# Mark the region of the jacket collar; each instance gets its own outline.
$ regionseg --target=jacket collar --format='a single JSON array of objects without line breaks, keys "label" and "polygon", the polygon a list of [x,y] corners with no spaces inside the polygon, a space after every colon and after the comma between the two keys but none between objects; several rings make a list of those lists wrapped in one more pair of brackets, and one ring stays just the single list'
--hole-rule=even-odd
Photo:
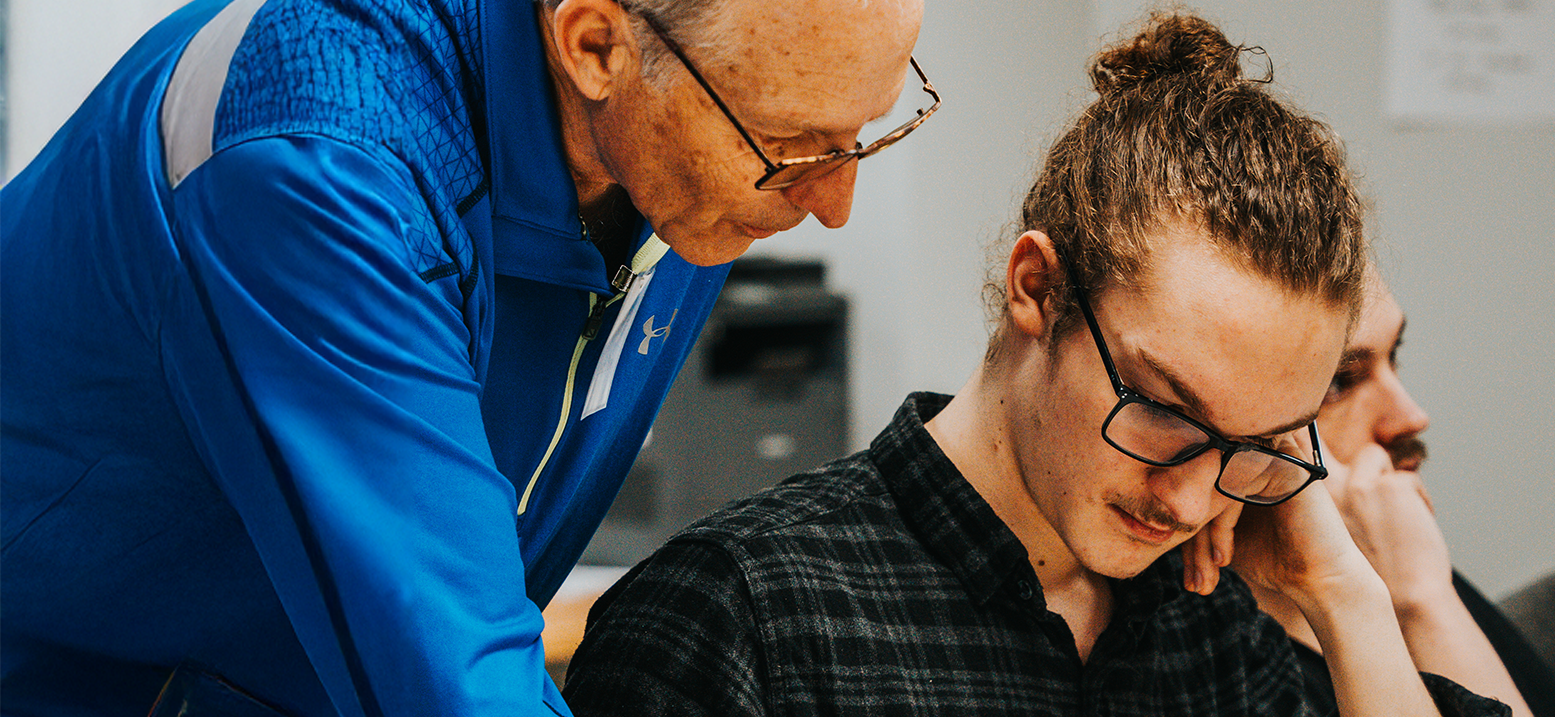
[{"label": "jacket collar", "polygon": [[[558,109],[541,37],[540,0],[480,0],[482,44],[485,73],[487,126],[490,138],[492,217],[495,271],[499,274],[563,285],[598,293],[610,293],[603,260],[596,248],[584,238],[578,214],[577,191],[566,163]],[[641,219],[633,249],[643,246],[652,229]]]}]

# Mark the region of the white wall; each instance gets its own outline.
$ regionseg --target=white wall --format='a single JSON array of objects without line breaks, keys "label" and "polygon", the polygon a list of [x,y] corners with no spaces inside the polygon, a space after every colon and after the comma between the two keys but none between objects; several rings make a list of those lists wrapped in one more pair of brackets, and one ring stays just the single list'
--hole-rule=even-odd
[{"label": "white wall", "polygon": [[[1386,36],[1383,0],[1203,0],[1196,5],[1222,24],[1232,40],[1265,46],[1276,62],[1279,83],[1305,107],[1327,118],[1344,137],[1376,207],[1372,226],[1397,295],[1411,317],[1404,378],[1435,421],[1428,435],[1435,456],[1424,470],[1457,565],[1494,596],[1555,568],[1555,383],[1555,196],[1555,129],[1396,129],[1381,116],[1380,101]],[[986,246],[1010,220],[1043,146],[1061,121],[1089,100],[1082,70],[1099,33],[1137,15],[1135,2],[1073,0],[929,0],[917,57],[946,100],[943,110],[908,140],[863,163],[853,221],[844,230],[826,231],[813,222],[758,244],[757,253],[826,257],[832,284],[852,297],[853,445],[865,446],[909,390],[956,391],[980,358],[986,335],[980,296]],[[9,29],[10,175],[18,170],[140,31],[180,3],[171,0],[11,0]]]},{"label": "white wall", "polygon": [[9,0],[6,51],[8,69],[5,88],[10,112],[4,177],[13,177],[63,123],[117,59],[148,28],[188,0]]}]

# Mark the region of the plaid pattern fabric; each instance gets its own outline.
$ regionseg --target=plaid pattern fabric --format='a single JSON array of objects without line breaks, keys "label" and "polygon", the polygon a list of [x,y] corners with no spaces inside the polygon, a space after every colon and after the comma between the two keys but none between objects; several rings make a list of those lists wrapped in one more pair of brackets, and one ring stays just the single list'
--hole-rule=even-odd
[{"label": "plaid pattern fabric", "polygon": [[[1258,611],[1244,584],[1231,575],[1207,598],[1181,588],[1181,562],[1175,551],[1133,579],[1112,581],[1116,604],[1112,621],[1082,663],[1065,620],[1048,610],[1024,547],[937,447],[922,425],[948,402],[946,395],[914,394],[869,450],[791,479],[763,493],[728,506],[685,530],[619,582],[595,605],[584,641],[572,662],[564,694],[576,715],[796,715],[881,716],[1184,715],[1317,715],[1307,704],[1302,672],[1280,627]],[[1495,711],[1449,683],[1436,686],[1445,708],[1464,701]]]}]

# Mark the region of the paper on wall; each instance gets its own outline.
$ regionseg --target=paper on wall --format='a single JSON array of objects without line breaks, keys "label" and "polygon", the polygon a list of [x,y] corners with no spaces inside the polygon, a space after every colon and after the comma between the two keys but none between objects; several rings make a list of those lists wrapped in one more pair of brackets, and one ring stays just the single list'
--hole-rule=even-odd
[{"label": "paper on wall", "polygon": [[1400,123],[1492,125],[1555,124],[1555,0],[1389,0],[1389,65],[1385,80],[1385,114]]}]

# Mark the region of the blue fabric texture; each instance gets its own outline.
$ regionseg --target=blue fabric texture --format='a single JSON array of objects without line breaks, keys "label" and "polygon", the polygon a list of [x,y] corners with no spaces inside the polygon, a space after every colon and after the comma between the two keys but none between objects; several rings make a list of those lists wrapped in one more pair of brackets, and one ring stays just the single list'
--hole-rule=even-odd
[{"label": "blue fabric texture", "polygon": [[[287,715],[568,715],[543,666],[540,612],[578,557],[615,495],[721,287],[727,267],[696,268],[671,252],[654,267],[632,323],[616,321],[627,301],[613,297],[599,253],[581,235],[532,4],[467,0],[270,0],[254,15],[232,60],[215,117],[212,155],[174,189],[164,175],[159,114],[169,79],[187,42],[225,6],[225,0],[196,0],[150,31],[121,61],[36,159],[0,193],[0,559],[0,711],[7,715],[145,715],[175,666],[194,666]],[[613,378],[606,408],[583,417],[584,394],[606,369]],[[632,332],[617,362],[600,355],[611,330]],[[646,243],[652,228],[640,219],[635,242]],[[581,339],[593,312],[599,335]]]}]

